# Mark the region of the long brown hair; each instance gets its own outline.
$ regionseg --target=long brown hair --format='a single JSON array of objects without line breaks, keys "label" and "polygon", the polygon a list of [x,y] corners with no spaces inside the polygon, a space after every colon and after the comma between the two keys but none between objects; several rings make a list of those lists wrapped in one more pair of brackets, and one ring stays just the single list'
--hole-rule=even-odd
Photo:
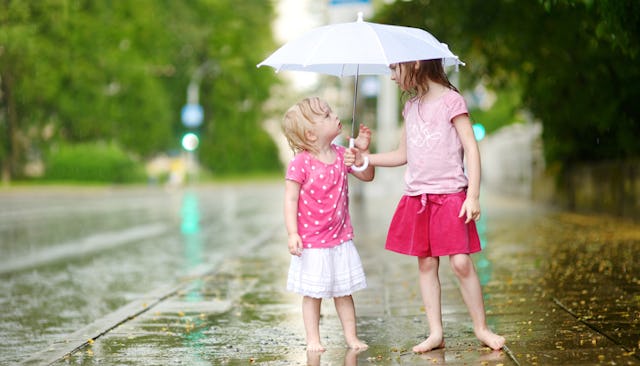
[{"label": "long brown hair", "polygon": [[443,61],[442,59],[432,59],[430,60],[420,60],[417,69],[415,66],[416,61],[405,62],[398,65],[402,68],[403,85],[409,86],[407,92],[410,97],[420,96],[426,94],[429,90],[428,81],[430,80],[456,91],[458,90],[449,80],[444,70]]}]

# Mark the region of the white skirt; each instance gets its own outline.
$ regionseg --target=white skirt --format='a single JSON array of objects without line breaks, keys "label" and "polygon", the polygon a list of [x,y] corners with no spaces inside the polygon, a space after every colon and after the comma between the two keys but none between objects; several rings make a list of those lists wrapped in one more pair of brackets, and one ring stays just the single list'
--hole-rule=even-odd
[{"label": "white skirt", "polygon": [[350,295],[356,291],[366,288],[366,280],[360,257],[352,240],[331,248],[318,248],[304,249],[300,257],[292,255],[288,275],[287,290],[306,296],[317,298],[330,298]]}]

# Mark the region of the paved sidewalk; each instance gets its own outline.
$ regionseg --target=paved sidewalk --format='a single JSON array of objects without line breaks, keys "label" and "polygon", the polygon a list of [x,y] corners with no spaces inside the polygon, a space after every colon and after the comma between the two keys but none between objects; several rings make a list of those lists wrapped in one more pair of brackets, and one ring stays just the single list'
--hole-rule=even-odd
[{"label": "paved sidewalk", "polygon": [[[284,291],[289,259],[284,228],[273,228],[273,235],[259,239],[241,256],[224,261],[215,271],[184,279],[177,285],[146,296],[108,319],[81,330],[68,340],[36,355],[24,364],[48,364],[60,357],[60,350],[78,348],[53,364],[90,365],[298,365],[313,364],[336,365],[640,365],[637,351],[640,320],[638,254],[640,235],[637,225],[580,215],[550,213],[527,203],[487,195],[483,196],[484,216],[479,225],[482,240],[488,245],[474,258],[483,285],[488,322],[491,328],[507,338],[507,345],[503,351],[492,351],[480,344],[473,334],[469,317],[446,258],[441,259],[442,303],[447,348],[418,355],[411,352],[411,347],[426,337],[427,326],[417,285],[416,260],[383,250],[386,229],[398,195],[377,193],[361,202],[352,196],[351,212],[356,232],[356,243],[365,266],[368,288],[355,294],[359,335],[371,348],[359,353],[345,350],[339,321],[331,300],[324,301],[321,332],[327,351],[319,354],[306,354],[299,296]],[[619,249],[606,252],[609,258],[592,268],[586,253],[598,254],[601,247]],[[613,274],[620,262],[628,273],[621,278]]]}]

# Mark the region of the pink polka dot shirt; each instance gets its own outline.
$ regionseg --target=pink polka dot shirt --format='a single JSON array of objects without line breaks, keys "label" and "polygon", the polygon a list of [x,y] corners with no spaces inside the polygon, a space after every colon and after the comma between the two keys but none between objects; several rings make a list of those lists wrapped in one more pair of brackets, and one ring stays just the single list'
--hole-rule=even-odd
[{"label": "pink polka dot shirt", "polygon": [[352,169],[345,166],[343,161],[345,148],[337,145],[331,145],[336,152],[336,160],[330,164],[326,164],[316,159],[309,153],[305,151],[297,154],[290,162],[286,173],[286,179],[298,182],[301,186],[298,204],[297,222],[298,226],[298,232],[302,239],[304,248],[331,248],[353,239],[353,230],[350,219],[348,203],[348,174]]}]

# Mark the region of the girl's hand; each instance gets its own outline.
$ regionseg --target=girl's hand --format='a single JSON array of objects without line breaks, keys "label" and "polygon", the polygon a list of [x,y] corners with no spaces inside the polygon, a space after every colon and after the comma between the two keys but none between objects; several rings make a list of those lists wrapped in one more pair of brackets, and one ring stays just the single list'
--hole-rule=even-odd
[{"label": "girl's hand", "polygon": [[357,149],[353,148],[352,149],[348,148],[346,150],[345,148],[344,159],[344,164],[348,167],[353,166],[356,161],[356,155]]},{"label": "girl's hand", "polygon": [[288,246],[290,254],[297,256],[301,256],[303,247],[301,237],[296,233],[294,234],[289,234],[288,237]]},{"label": "girl's hand", "polygon": [[473,198],[467,197],[463,203],[459,214],[459,218],[463,218],[466,214],[465,224],[469,223],[472,220],[477,221],[480,217],[480,207],[478,198]]},{"label": "girl's hand", "polygon": [[352,149],[347,148],[345,151],[344,158],[344,164],[349,167],[354,165],[359,167],[363,165],[364,163],[364,158],[359,149],[355,148],[350,148]]},{"label": "girl's hand", "polygon": [[362,124],[360,124],[358,136],[355,140],[355,147],[359,149],[361,151],[367,151],[369,148],[370,143],[372,134],[370,129],[366,126]]}]

